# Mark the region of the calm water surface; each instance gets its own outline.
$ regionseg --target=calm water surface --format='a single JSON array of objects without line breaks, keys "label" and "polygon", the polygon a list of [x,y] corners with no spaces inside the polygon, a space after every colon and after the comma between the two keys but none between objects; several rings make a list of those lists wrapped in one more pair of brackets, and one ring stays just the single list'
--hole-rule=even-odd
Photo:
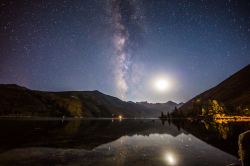
[{"label": "calm water surface", "polygon": [[2,119],[0,122],[1,135],[0,133],[0,165],[103,165],[151,165],[164,166],[168,165],[215,166],[225,166],[232,163],[239,163],[237,151],[238,152],[237,140],[240,133],[250,129],[250,123],[237,123],[221,124],[202,122],[196,122],[184,120],[178,120],[171,122],[166,121],[164,122],[157,119],[126,119],[121,121],[108,119],[83,120],[79,119],[69,119],[65,120],[57,119],[11,119],[13,120]]}]

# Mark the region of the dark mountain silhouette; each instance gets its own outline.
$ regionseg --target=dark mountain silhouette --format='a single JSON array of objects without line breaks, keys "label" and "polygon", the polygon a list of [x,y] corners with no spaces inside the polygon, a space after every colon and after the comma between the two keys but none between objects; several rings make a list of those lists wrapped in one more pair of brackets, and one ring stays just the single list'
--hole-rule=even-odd
[{"label": "dark mountain silhouette", "polygon": [[[1,107],[0,112],[0,116],[45,116],[49,117],[50,116],[59,117],[63,116],[92,117],[117,117],[118,115],[122,115],[126,117],[158,117],[162,110],[158,109],[145,107],[144,105],[138,104],[131,102],[126,102],[119,99],[115,97],[104,94],[98,91],[77,91],[55,92],[46,92],[30,90],[24,87],[12,84],[7,84],[3,85],[0,85],[0,103]],[[176,104],[170,103],[171,107]]]},{"label": "dark mountain silhouette", "polygon": [[250,65],[248,65],[242,69],[225,80],[216,86],[204,92],[187,102],[178,110],[178,114],[187,115],[192,115],[197,114],[197,111],[199,111],[209,103],[209,101],[215,100],[228,112],[226,113],[237,114],[249,114],[250,106]]},{"label": "dark mountain silhouette", "polygon": [[158,110],[159,112],[161,111],[165,113],[168,112],[170,113],[174,111],[175,107],[179,108],[180,107],[184,104],[183,103],[179,103],[179,104],[172,101],[169,101],[165,103],[149,103],[145,101],[146,102],[137,102],[137,104],[143,105],[145,107],[151,109]]}]

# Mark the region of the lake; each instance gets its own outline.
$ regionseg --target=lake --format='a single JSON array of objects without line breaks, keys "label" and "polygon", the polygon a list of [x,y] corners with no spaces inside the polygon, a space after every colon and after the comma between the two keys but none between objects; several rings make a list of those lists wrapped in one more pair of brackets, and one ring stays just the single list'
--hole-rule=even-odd
[{"label": "lake", "polygon": [[0,165],[85,165],[100,165],[104,166],[121,165],[150,165],[165,166],[169,165],[216,166],[225,166],[232,163],[239,163],[238,150],[238,135],[243,132],[250,129],[250,123],[228,123],[222,124],[213,122],[209,122],[189,120],[184,120],[162,121],[158,119],[77,119],[32,118],[20,119],[0,119],[0,126],[1,131],[0,138]]}]

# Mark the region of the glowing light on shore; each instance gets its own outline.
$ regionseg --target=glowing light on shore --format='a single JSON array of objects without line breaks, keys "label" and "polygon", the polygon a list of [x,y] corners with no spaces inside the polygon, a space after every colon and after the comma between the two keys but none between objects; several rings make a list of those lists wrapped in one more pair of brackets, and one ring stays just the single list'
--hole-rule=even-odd
[{"label": "glowing light on shore", "polygon": [[123,117],[122,115],[119,115],[118,118],[120,121],[124,118]]},{"label": "glowing light on shore", "polygon": [[214,117],[213,116],[215,122],[221,124],[226,124],[230,122],[250,122],[250,116],[240,116],[242,115],[236,116],[221,114],[215,114]]}]

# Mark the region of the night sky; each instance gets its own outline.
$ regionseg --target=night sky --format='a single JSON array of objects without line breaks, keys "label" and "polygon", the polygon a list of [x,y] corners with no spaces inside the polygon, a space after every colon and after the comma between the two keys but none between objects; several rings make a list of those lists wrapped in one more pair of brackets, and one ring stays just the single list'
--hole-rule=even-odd
[{"label": "night sky", "polygon": [[[158,102],[165,102],[169,100],[184,102],[198,94],[214,86],[238,70],[250,63],[250,1],[234,0],[197,0],[193,1],[189,0],[74,0],[39,0],[35,1],[25,0],[7,1],[0,0],[0,83],[15,83],[32,89],[52,91],[79,90],[98,90],[104,93],[118,97],[124,100]],[[152,89],[152,81],[157,77],[167,77],[171,82],[171,88],[162,94]]]}]

